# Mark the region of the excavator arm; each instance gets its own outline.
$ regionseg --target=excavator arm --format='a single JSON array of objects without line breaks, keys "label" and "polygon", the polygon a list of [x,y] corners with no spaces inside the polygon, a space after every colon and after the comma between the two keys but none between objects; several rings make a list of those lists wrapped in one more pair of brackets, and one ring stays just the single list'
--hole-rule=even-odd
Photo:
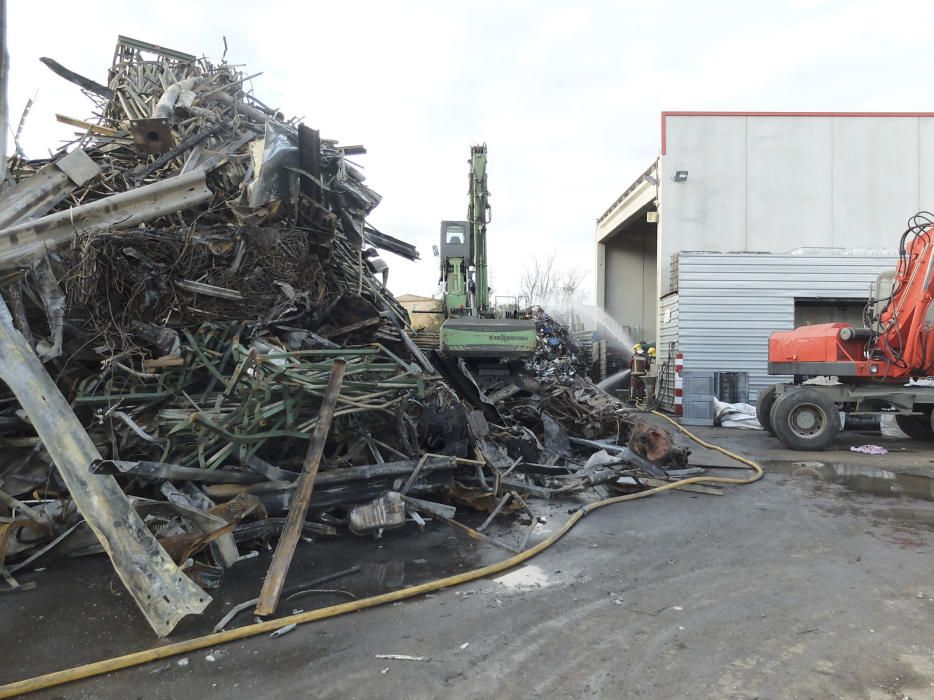
[{"label": "excavator arm", "polygon": [[491,207],[489,201],[490,194],[487,187],[487,145],[472,145],[469,178],[469,195],[468,218],[472,230],[473,258],[475,267],[474,286],[475,315],[485,316],[490,310],[487,241],[486,237],[487,225],[491,219]]},{"label": "excavator arm", "polygon": [[900,245],[900,257],[891,294],[887,303],[879,318],[879,331],[874,344],[876,353],[889,360],[898,368],[908,370],[910,374],[928,375],[934,373],[934,343],[931,338],[932,323],[934,319],[932,312],[932,274],[934,270],[934,227],[927,226],[919,231],[912,226],[903,235]]}]

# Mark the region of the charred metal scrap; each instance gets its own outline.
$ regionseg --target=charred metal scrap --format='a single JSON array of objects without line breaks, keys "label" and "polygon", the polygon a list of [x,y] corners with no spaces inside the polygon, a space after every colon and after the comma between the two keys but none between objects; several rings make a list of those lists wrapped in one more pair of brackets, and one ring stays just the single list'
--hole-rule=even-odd
[{"label": "charred metal scrap", "polygon": [[[167,635],[184,615],[201,612],[240,560],[282,538],[258,611],[272,615],[299,535],[333,536],[342,530],[375,535],[411,522],[445,521],[510,552],[525,548],[535,528],[534,500],[613,484],[625,475],[634,489],[646,478],[671,478],[665,468],[684,466],[686,456],[666,432],[645,424],[592,382],[568,331],[543,314],[538,320],[542,347],[525,371],[482,391],[465,376],[452,385],[450,367],[438,368],[411,339],[408,315],[386,288],[388,269],[377,248],[414,260],[418,251],[365,221],[380,200],[350,158],[366,152],[361,146],[344,146],[266,105],[246,89],[251,76],[236,67],[120,36],[105,84],[76,74],[49,58],[44,63],[91,98],[91,118],[57,117],[80,130],[76,140],[45,160],[10,159],[8,178],[0,186],[0,433],[0,572],[11,589],[57,558],[105,552],[155,631]],[[527,523],[511,542],[482,533],[494,518],[510,515]],[[475,528],[454,517],[464,508],[484,512]]]}]

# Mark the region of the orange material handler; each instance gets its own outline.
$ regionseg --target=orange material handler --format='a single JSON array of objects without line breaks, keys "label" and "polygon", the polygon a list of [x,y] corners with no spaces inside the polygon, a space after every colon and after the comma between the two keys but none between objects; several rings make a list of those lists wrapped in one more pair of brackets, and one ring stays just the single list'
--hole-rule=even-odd
[{"label": "orange material handler", "polygon": [[933,440],[934,381],[927,379],[934,374],[934,341],[932,337],[934,285],[934,214],[921,212],[912,217],[899,243],[899,261],[895,271],[878,275],[864,313],[864,326],[858,328],[846,323],[829,323],[773,332],[769,341],[769,374],[794,376],[794,382],[772,385],[758,394],[757,413],[760,423],[788,447],[797,450],[818,450],[830,447],[840,428],[843,413],[893,413],[900,429],[916,440]]}]

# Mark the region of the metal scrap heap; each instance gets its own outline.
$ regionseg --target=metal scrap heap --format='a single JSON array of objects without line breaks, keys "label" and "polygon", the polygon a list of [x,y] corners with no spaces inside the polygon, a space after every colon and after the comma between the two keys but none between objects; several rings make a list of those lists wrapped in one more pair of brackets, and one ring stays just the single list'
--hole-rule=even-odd
[{"label": "metal scrap heap", "polygon": [[[10,587],[23,587],[15,578],[60,557],[104,551],[155,631],[167,635],[184,615],[202,612],[211,600],[205,589],[216,587],[245,555],[279,540],[256,612],[272,615],[299,535],[334,535],[345,526],[357,534],[379,533],[414,519],[455,522],[461,504],[496,514],[518,511],[528,524],[512,543],[494,543],[513,552],[526,546],[538,521],[527,499],[581,491],[628,474],[669,478],[661,465],[683,465],[685,455],[591,383],[568,352],[550,358],[556,340],[537,356],[532,376],[469,398],[456,393],[409,337],[408,316],[387,288],[388,268],[378,249],[416,260],[415,248],[375,229],[365,221],[380,200],[350,158],[365,153],[362,146],[343,146],[269,107],[245,89],[252,76],[234,67],[120,36],[105,85],[76,74],[49,58],[43,62],[86,93],[95,107],[91,119],[57,118],[80,129],[79,138],[46,160],[10,159],[8,180],[0,184],[0,377],[7,384],[0,396],[0,570]],[[569,343],[567,333],[547,318],[547,337]],[[588,456],[614,453],[598,464]]]}]

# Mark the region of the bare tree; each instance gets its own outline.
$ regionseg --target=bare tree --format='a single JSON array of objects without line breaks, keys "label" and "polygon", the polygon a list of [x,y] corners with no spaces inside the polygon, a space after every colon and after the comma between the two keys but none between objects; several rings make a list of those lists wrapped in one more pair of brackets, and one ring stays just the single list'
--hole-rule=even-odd
[{"label": "bare tree", "polygon": [[551,296],[555,282],[554,272],[556,253],[553,251],[543,257],[532,255],[525,263],[520,281],[520,294],[527,298],[530,304],[542,304]]},{"label": "bare tree", "polygon": [[560,268],[556,262],[557,252],[553,251],[541,257],[537,255],[531,256],[525,265],[520,280],[520,293],[528,299],[530,304],[547,305],[565,306],[586,301],[587,291],[580,288],[587,273],[576,267],[565,269]]},{"label": "bare tree", "polygon": [[553,303],[560,305],[566,306],[586,302],[588,294],[586,290],[581,288],[581,286],[586,276],[586,272],[577,267],[573,267],[565,270],[557,276],[558,282],[556,286]]}]

